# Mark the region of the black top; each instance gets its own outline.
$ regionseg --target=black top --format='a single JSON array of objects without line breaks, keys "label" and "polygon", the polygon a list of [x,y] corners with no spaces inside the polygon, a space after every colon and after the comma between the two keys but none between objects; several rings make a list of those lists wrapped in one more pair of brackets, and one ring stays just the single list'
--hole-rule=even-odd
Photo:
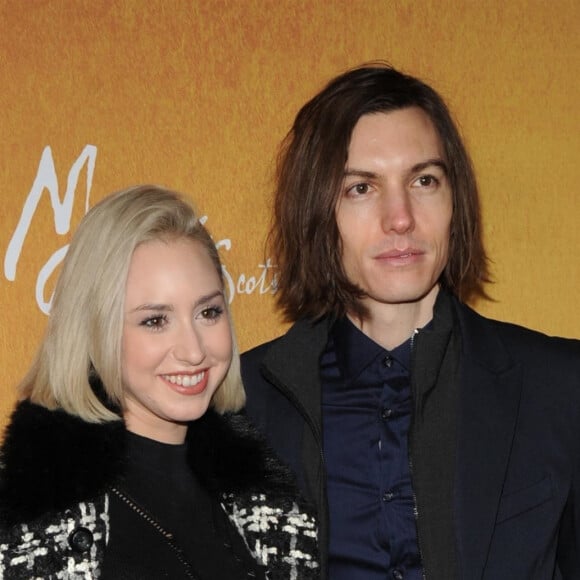
[{"label": "black top", "polygon": [[102,580],[156,579],[169,578],[173,580],[190,577],[199,580],[226,579],[263,578],[263,574],[249,553],[243,541],[215,499],[201,486],[187,462],[187,446],[165,444],[128,432],[128,463],[124,480],[110,495],[111,533],[105,556]]}]

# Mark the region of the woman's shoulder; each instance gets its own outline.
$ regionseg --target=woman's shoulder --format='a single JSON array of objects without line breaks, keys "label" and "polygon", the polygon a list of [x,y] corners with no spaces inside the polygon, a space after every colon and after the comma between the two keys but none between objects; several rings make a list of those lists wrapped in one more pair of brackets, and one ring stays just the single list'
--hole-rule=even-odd
[{"label": "woman's shoulder", "polygon": [[35,520],[48,513],[60,512],[78,504],[101,496],[122,471],[124,462],[125,429],[122,421],[105,423],[88,423],[61,410],[51,410],[27,401],[22,401],[16,407],[9,422],[0,451],[0,520],[7,526]]}]

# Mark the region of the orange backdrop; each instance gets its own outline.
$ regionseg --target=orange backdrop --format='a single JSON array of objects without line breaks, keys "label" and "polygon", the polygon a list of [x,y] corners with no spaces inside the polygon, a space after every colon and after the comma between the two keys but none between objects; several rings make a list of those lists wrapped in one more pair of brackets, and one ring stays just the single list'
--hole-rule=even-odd
[{"label": "orange backdrop", "polygon": [[155,182],[189,193],[208,218],[207,224],[220,246],[234,292],[232,305],[242,349],[280,334],[284,328],[274,311],[271,284],[275,270],[268,267],[262,244],[267,229],[274,154],[299,107],[331,77],[363,61],[383,59],[428,81],[445,96],[460,122],[477,167],[482,192],[486,239],[497,281],[489,290],[496,301],[475,305],[482,313],[531,326],[552,334],[580,337],[580,313],[575,300],[580,286],[578,164],[580,124],[579,38],[580,4],[575,0],[463,0],[330,0],[323,2],[291,0],[37,0],[30,2],[3,0],[0,6],[0,104],[3,136],[0,141],[1,251],[4,269],[0,281],[0,354],[4,377],[0,389],[0,424],[4,423],[15,398],[14,386],[27,367],[45,326],[46,310],[63,250],[86,208],[114,190],[136,183]]}]

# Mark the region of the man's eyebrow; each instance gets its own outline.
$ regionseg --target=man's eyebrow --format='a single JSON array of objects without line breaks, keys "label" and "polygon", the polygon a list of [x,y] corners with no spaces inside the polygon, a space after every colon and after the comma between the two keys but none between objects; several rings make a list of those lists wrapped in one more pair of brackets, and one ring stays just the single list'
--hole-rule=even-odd
[{"label": "man's eyebrow", "polygon": [[439,167],[447,176],[448,172],[448,168],[444,160],[440,158],[433,158],[417,164],[411,168],[411,172],[414,173],[420,172],[432,166]]},{"label": "man's eyebrow", "polygon": [[[415,173],[420,172],[432,166],[439,167],[447,176],[448,172],[448,167],[445,161],[440,158],[431,158],[411,166],[410,173]],[[369,179],[374,179],[378,178],[378,174],[374,172],[370,171],[353,168],[346,168],[344,175],[345,178],[352,177],[357,177]]]},{"label": "man's eyebrow", "polygon": [[375,179],[379,175],[374,172],[362,170],[352,169],[347,168],[344,173],[344,177],[358,177],[370,179]]}]

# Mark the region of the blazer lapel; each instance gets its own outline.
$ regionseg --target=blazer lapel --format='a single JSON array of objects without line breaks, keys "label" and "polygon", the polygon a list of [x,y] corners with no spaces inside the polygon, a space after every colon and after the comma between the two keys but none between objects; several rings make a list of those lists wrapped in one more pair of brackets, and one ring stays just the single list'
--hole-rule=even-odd
[{"label": "blazer lapel", "polygon": [[460,390],[456,486],[456,525],[462,578],[473,580],[482,578],[494,530],[494,526],[511,453],[521,394],[521,367],[513,364],[493,330],[492,324],[468,309],[460,308],[460,320],[463,346],[460,359]]}]

